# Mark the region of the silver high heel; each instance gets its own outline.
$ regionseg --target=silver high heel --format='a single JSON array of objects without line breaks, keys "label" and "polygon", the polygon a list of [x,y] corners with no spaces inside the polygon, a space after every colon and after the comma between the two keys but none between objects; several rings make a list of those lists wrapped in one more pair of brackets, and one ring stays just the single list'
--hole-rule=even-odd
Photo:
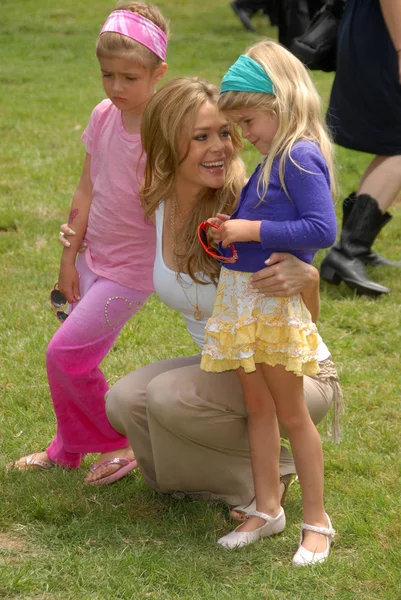
[{"label": "silver high heel", "polygon": [[286,521],[284,511],[282,507],[279,514],[274,518],[269,515],[255,510],[247,514],[247,517],[256,516],[265,520],[267,522],[261,527],[256,529],[256,530],[243,532],[238,530],[241,525],[236,528],[235,530],[220,538],[217,542],[219,544],[223,547],[229,549],[239,548],[245,546],[254,542],[261,538],[279,534],[285,529]]},{"label": "silver high heel", "polygon": [[[327,519],[330,527],[326,528],[309,525],[305,523],[302,524],[299,547],[292,560],[294,566],[306,566],[325,562],[329,556],[331,544],[336,533],[332,526],[329,516],[326,514]],[[327,544],[325,551],[318,553],[309,551],[302,546],[303,536],[304,529],[325,535]]]}]

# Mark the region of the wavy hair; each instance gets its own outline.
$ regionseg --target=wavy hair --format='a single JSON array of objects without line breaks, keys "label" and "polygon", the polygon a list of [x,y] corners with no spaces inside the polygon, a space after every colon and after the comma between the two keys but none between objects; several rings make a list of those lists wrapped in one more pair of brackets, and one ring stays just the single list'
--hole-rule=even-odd
[{"label": "wavy hair", "polygon": [[281,45],[271,40],[265,40],[250,47],[245,54],[261,65],[269,76],[275,86],[275,94],[229,91],[220,95],[218,104],[222,111],[228,113],[243,109],[255,109],[268,113],[272,111],[278,116],[278,129],[268,154],[264,159],[258,184],[259,197],[262,201],[267,193],[273,161],[279,155],[279,178],[285,192],[289,198],[284,179],[284,168],[287,157],[297,166],[301,168],[290,155],[295,142],[302,140],[309,140],[317,143],[328,166],[330,177],[330,186],[332,197],[336,195],[337,188],[334,164],[334,148],[322,116],[321,100],[304,65],[292,54]]},{"label": "wavy hair", "polygon": [[[149,102],[142,117],[141,126],[142,145],[147,157],[144,181],[141,191],[141,198],[147,217],[152,216],[161,202],[174,197],[177,168],[188,155],[195,122],[199,109],[206,101],[217,105],[218,89],[213,85],[197,77],[185,77],[170,81],[157,91]],[[198,201],[189,214],[183,228],[177,235],[177,258],[193,280],[201,284],[207,283],[204,276],[217,284],[220,268],[219,263],[205,253],[197,239],[197,228],[200,222],[220,212],[231,214],[236,206],[245,180],[245,167],[239,155],[242,144],[240,137],[233,124],[229,124],[234,151],[226,172],[225,185],[219,189],[206,188],[201,193]],[[186,149],[182,157],[183,145]]]}]

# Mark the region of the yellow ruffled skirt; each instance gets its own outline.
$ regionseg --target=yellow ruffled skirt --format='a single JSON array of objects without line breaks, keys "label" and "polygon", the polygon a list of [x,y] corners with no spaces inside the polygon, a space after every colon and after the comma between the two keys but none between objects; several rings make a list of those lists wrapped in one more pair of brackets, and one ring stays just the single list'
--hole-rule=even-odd
[{"label": "yellow ruffled skirt", "polygon": [[280,365],[299,376],[306,375],[312,376],[317,375],[319,371],[317,351],[318,347],[317,329],[300,295],[283,298],[273,298],[264,296],[251,287],[250,282],[251,273],[235,271],[222,267],[217,292],[213,313],[206,326],[205,341],[201,361],[201,368],[206,371],[220,372],[242,368],[247,372],[255,371],[256,364],[263,363],[273,366]]}]

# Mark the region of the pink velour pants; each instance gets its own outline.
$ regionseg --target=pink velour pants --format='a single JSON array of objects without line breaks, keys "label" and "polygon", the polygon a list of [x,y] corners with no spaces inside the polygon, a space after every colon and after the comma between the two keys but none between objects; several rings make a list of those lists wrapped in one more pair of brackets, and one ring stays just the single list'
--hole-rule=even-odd
[{"label": "pink velour pants", "polygon": [[57,435],[46,451],[49,458],[61,466],[73,468],[79,467],[83,455],[87,453],[102,453],[126,447],[129,443],[127,438],[112,428],[107,418],[105,410],[105,395],[109,387],[99,365],[114,343],[124,325],[145,303],[150,294],[131,289],[97,275],[90,270],[83,254],[77,259],[77,267],[80,277],[80,288],[81,300],[70,307],[70,314],[53,337],[47,349],[46,362],[49,385],[57,421]]}]

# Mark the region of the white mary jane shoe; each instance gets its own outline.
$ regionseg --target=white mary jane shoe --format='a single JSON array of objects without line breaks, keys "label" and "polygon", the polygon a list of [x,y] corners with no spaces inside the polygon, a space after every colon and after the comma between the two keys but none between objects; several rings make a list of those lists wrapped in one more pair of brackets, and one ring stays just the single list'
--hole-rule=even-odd
[{"label": "white mary jane shoe", "polygon": [[[292,561],[294,566],[306,566],[325,562],[329,556],[331,543],[336,533],[332,526],[330,519],[326,513],[327,520],[328,518],[329,527],[327,528],[320,527],[309,525],[305,523],[302,524],[300,542],[298,549],[294,556]],[[326,548],[323,552],[315,553],[306,549],[302,546],[303,536],[304,529],[325,535],[327,544]]]},{"label": "white mary jane shoe", "polygon": [[254,542],[261,538],[279,534],[285,529],[286,521],[284,511],[282,507],[279,513],[275,518],[256,510],[248,513],[247,517],[256,516],[265,520],[266,522],[263,526],[252,531],[237,531],[241,525],[237,527],[234,531],[220,538],[217,542],[219,544],[223,547],[229,549],[239,548],[245,546]]}]

